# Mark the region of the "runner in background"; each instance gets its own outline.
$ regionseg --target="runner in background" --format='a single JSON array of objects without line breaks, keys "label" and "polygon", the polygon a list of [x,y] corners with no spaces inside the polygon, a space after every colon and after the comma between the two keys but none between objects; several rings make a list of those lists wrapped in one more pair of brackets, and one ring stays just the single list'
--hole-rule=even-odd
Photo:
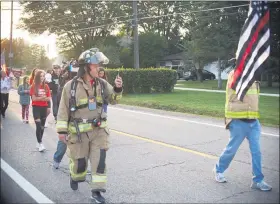
[{"label": "runner in background", "polygon": [[[69,65],[65,65],[66,67],[66,68],[64,67],[63,71],[60,76],[57,98],[58,106],[59,109],[59,105],[62,93],[63,88],[66,83],[72,79],[77,75],[78,68],[78,64],[74,62],[70,62]],[[67,149],[67,145],[63,142],[64,141],[58,140],[56,153],[54,153],[53,160],[53,167],[56,169],[58,169],[61,161],[62,161],[63,157],[64,156]]]},{"label": "runner in background", "polygon": [[56,65],[54,65],[53,72],[51,76],[51,82],[49,84],[50,90],[51,88],[52,98],[52,105],[53,115],[56,121],[57,118],[58,106],[57,100],[58,96],[59,79],[60,75],[60,66]]},{"label": "runner in background", "polygon": [[22,108],[22,119],[23,123],[29,123],[29,112],[30,100],[30,96],[29,91],[30,93],[29,77],[27,76],[26,75],[23,79],[23,84],[19,85],[18,89],[18,93],[20,97],[19,98],[19,103],[21,104]]},{"label": "runner in background", "polygon": [[30,90],[30,94],[32,98],[33,115],[36,126],[36,132],[37,142],[38,142],[36,146],[39,150],[41,152],[45,150],[45,148],[42,142],[42,139],[44,131],[44,126],[46,121],[47,113],[48,101],[50,101],[50,96],[51,96],[49,87],[48,86],[45,82],[45,72],[41,70],[38,70],[36,74],[32,85]]},{"label": "runner in background", "polygon": [[1,89],[0,106],[1,114],[3,118],[5,118],[5,114],[9,104],[9,94],[10,90],[12,87],[12,82],[10,78],[11,77],[8,77],[5,71],[1,71]]},{"label": "runner in background", "polygon": [[[53,70],[48,70],[45,75],[45,83],[50,87],[50,84],[52,80],[52,76]],[[50,116],[51,108],[51,101],[48,101],[47,116],[45,124],[45,126],[43,127],[47,128],[49,123],[48,118],[49,114]],[[51,93],[52,96],[52,92],[50,88]]]}]

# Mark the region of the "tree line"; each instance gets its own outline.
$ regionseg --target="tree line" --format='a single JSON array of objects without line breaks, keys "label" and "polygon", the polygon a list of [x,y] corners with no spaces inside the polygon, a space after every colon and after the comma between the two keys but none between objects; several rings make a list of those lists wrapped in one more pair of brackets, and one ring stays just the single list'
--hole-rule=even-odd
[{"label": "tree line", "polygon": [[[29,44],[22,38],[17,38],[12,40],[12,49],[14,54],[12,62],[12,67],[17,68],[25,68],[30,71],[31,70],[36,67],[39,67],[43,69],[48,69],[52,68],[52,60],[51,60],[47,57],[46,52],[43,46],[36,44]],[[6,38],[2,39],[1,40],[1,54],[4,50],[5,55],[6,67],[10,67],[9,55],[10,45],[10,40]]]}]

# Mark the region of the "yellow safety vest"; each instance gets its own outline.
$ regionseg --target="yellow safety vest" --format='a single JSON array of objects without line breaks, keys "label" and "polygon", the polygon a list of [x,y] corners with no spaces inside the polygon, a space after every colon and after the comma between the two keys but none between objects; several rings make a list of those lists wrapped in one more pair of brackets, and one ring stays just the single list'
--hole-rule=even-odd
[{"label": "yellow safety vest", "polygon": [[242,102],[238,100],[236,92],[232,89],[227,86],[226,91],[225,116],[226,118],[235,119],[256,119],[260,117],[259,112],[258,106],[259,102],[259,86],[257,82],[255,82],[249,89],[246,94]]}]

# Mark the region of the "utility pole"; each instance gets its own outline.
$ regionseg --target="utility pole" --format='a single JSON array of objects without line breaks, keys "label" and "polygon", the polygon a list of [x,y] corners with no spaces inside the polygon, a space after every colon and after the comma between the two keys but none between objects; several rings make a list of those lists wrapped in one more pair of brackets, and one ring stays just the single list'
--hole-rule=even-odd
[{"label": "utility pole", "polygon": [[10,46],[9,61],[9,66],[11,70],[12,67],[12,57],[13,59],[12,45],[13,29],[13,0],[11,2],[11,17],[10,32]]},{"label": "utility pole", "polygon": [[134,23],[133,21],[134,33],[133,31],[134,35],[134,67],[135,69],[139,69],[139,50],[138,33],[138,26],[137,9],[137,2],[138,2],[137,0],[133,0],[133,9]]}]

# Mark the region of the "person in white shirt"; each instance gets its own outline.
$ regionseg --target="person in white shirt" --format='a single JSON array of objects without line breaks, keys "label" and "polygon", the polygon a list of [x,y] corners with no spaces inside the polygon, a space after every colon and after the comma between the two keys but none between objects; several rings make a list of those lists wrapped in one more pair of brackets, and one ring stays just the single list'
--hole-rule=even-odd
[{"label": "person in white shirt", "polygon": [[1,114],[4,119],[5,117],[5,113],[8,107],[9,99],[9,92],[12,87],[12,81],[9,76],[8,78],[5,71],[1,71],[1,93],[0,104]]},{"label": "person in white shirt", "polygon": [[[45,75],[45,81],[48,85],[49,87],[50,85],[50,84],[52,80],[52,76],[51,72],[53,71],[49,70],[48,70]],[[48,117],[51,111],[51,101],[48,101],[47,116],[47,120],[46,118],[45,126],[43,127],[47,128],[49,124],[49,122]]]},{"label": "person in white shirt", "polygon": [[52,77],[51,73],[47,72],[45,76],[45,80],[48,84],[49,83],[52,81]]}]

